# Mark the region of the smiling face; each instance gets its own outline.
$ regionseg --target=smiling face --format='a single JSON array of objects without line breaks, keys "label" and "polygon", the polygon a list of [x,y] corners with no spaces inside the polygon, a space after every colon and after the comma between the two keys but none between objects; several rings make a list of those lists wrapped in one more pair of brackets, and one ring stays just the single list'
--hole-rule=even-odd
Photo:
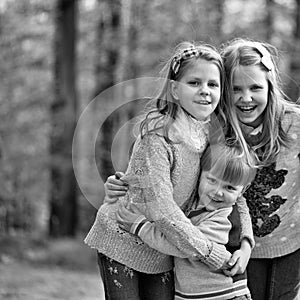
[{"label": "smiling face", "polygon": [[242,193],[244,185],[234,185],[229,182],[221,180],[208,171],[202,171],[200,179],[200,183],[198,189],[199,196],[200,198],[200,202],[201,206],[205,207],[209,211],[213,211],[219,209],[233,206],[238,198]]},{"label": "smiling face", "polygon": [[267,106],[268,102],[268,82],[266,78],[266,72],[264,71],[257,65],[244,66],[240,65],[234,72],[233,77],[233,97],[239,121],[245,124],[250,126],[255,127],[259,126],[262,122],[263,118],[263,114]]},{"label": "smiling face", "polygon": [[221,91],[220,72],[216,64],[202,59],[197,59],[193,65],[189,68],[186,71],[179,81],[172,82],[172,93],[174,97],[187,112],[195,118],[199,120],[205,120],[212,114],[220,100]]}]

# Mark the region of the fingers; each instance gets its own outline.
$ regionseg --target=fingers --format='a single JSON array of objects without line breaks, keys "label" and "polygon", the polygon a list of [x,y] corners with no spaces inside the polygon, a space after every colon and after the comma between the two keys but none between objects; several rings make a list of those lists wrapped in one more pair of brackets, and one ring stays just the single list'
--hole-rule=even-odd
[{"label": "fingers", "polygon": [[124,203],[122,201],[122,204],[121,202],[117,211],[118,215],[124,220],[124,217],[125,219],[128,215],[128,209],[126,208]]},{"label": "fingers", "polygon": [[[230,270],[230,268],[226,270],[224,270],[224,274],[228,276],[233,276],[237,274],[242,274],[245,270],[242,266],[240,259],[238,258],[235,262],[232,268]],[[228,261],[227,265],[229,263]]]},{"label": "fingers", "polygon": [[110,190],[107,192],[107,196],[111,198],[114,198],[114,201],[118,200],[116,198],[125,196],[126,195],[126,191],[114,191]]},{"label": "fingers", "polygon": [[128,185],[124,182],[118,179],[114,178],[109,179],[108,177],[108,179],[105,183],[105,187],[106,187],[110,190],[116,190],[127,191],[128,189]]},{"label": "fingers", "polygon": [[104,185],[105,190],[105,194],[109,197],[107,198],[115,198],[125,196],[128,189],[128,186],[125,185],[124,182],[118,179],[117,180],[113,174],[111,177],[110,175]]},{"label": "fingers", "polygon": [[118,197],[111,197],[107,195],[104,197],[104,203],[107,203],[112,204],[118,201]]},{"label": "fingers", "polygon": [[130,220],[131,214],[128,210],[124,205],[124,203],[121,203],[118,210],[115,213],[116,220],[120,228],[125,231],[130,231],[131,225],[132,227],[132,223]]},{"label": "fingers", "polygon": [[223,273],[227,276],[233,276],[231,275],[230,275],[230,271],[228,270],[223,270]]},{"label": "fingers", "polygon": [[122,224],[123,224],[124,220],[123,218],[120,210],[119,210],[115,212],[116,221],[117,221],[119,225]]},{"label": "fingers", "polygon": [[239,270],[239,266],[237,265],[235,265],[232,269],[228,270],[230,275],[228,276],[233,276],[237,274]]},{"label": "fingers", "polygon": [[229,267],[231,267],[235,265],[239,257],[237,253],[238,252],[234,252],[233,254],[227,263]]},{"label": "fingers", "polygon": [[120,205],[119,209],[115,212],[117,222],[119,223],[119,222],[123,224],[129,221],[127,220],[128,216],[128,211],[125,206]]},{"label": "fingers", "polygon": [[125,174],[123,172],[117,171],[115,173],[115,178],[117,179],[121,179]]}]

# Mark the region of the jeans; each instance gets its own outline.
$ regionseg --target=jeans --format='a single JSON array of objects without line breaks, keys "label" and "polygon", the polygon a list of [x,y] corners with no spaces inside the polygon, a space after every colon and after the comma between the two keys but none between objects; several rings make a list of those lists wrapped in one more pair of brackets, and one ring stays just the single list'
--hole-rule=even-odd
[{"label": "jeans", "polygon": [[158,274],[148,274],[139,272],[132,269],[109,258],[102,254],[98,253],[98,264],[100,269],[100,273],[103,281],[106,299],[107,300],[156,300],[160,299],[169,300],[174,300],[174,278],[173,271],[166,272]]},{"label": "jeans", "polygon": [[268,259],[250,259],[247,269],[248,279],[248,284],[253,300],[300,300],[300,248],[298,250],[285,256]]}]

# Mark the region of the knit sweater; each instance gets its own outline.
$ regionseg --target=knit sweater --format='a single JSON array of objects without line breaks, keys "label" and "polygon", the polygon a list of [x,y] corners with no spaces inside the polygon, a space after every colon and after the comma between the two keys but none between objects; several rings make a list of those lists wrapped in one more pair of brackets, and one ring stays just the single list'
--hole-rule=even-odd
[{"label": "knit sweater", "polygon": [[284,130],[288,132],[293,141],[289,148],[281,147],[280,152],[275,163],[272,164],[259,170],[254,180],[249,188],[244,195],[248,204],[252,220],[256,246],[252,252],[252,258],[271,258],[283,256],[291,253],[300,248],[300,148],[300,115],[295,113],[286,113],[284,117],[282,126]]},{"label": "knit sweater", "polygon": [[[170,270],[173,266],[172,259],[168,256],[151,248],[136,236],[120,229],[115,219],[115,214],[121,202],[133,202],[143,214],[151,221],[155,221],[162,231],[184,253],[188,256],[202,260],[208,265],[216,269],[220,268],[231,256],[224,246],[210,241],[198,230],[184,214],[180,207],[185,207],[196,187],[199,174],[200,162],[200,156],[207,145],[208,123],[197,121],[187,116],[181,111],[170,129],[169,136],[172,142],[167,142],[160,132],[148,134],[136,140],[128,168],[125,175],[126,179],[129,183],[129,189],[126,195],[115,203],[105,203],[100,207],[94,223],[85,240],[88,245],[109,257],[133,269],[146,273],[159,273]],[[241,213],[247,215],[245,207]]]},{"label": "knit sweater", "polygon": [[[231,277],[227,276],[220,270],[213,270],[199,260],[188,257],[175,246],[167,240],[164,234],[159,231],[155,224],[148,221],[142,216],[136,220],[131,228],[131,232],[137,235],[150,246],[164,253],[174,256],[175,274],[175,299],[231,299],[238,296],[250,294],[247,285],[247,281],[245,276],[237,276]],[[229,232],[231,228],[231,224],[228,217],[233,208],[224,208],[213,211],[206,211],[205,208],[191,210],[188,216],[195,227],[212,241],[225,245],[228,241]]]}]

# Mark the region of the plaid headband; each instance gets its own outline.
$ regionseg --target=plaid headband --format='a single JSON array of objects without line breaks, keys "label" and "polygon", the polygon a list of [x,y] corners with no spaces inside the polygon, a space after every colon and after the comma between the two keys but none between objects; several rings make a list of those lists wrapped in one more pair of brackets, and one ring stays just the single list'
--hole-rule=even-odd
[{"label": "plaid headband", "polygon": [[271,61],[271,56],[270,54],[264,46],[259,43],[255,42],[254,41],[253,46],[260,54],[261,56],[261,62],[268,71],[270,71],[272,70],[274,66],[272,60]]},{"label": "plaid headband", "polygon": [[193,57],[197,57],[199,56],[199,52],[194,46],[190,46],[190,47],[184,50],[178,55],[174,57],[172,63],[171,62],[171,67],[174,73],[177,74],[181,65],[181,62],[186,59]]}]

